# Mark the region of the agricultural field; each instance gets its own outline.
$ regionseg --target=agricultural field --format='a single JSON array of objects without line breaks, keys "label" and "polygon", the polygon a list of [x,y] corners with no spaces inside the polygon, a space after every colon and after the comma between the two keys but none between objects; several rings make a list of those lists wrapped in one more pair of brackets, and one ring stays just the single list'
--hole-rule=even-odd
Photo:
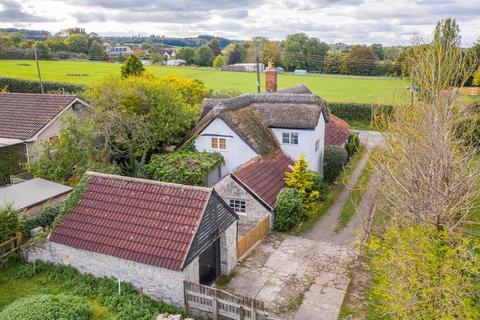
[{"label": "agricultural field", "polygon": [[[349,76],[333,75],[319,75],[297,76],[290,74],[281,74],[278,79],[279,89],[305,84],[317,94],[326,100],[332,102],[357,102],[370,103],[393,104],[405,95],[406,81],[396,78],[384,78]],[[179,75],[198,79],[214,90],[225,90],[234,89],[243,93],[256,92],[256,75],[252,73],[219,71],[211,68],[156,66],[147,66],[146,69],[154,75]],[[46,81],[57,81],[81,84],[89,84],[108,75],[120,75],[121,64],[103,62],[73,61],[40,61],[42,79]],[[7,77],[29,79],[37,79],[37,74],[35,61],[23,60],[0,60],[0,77]]]}]

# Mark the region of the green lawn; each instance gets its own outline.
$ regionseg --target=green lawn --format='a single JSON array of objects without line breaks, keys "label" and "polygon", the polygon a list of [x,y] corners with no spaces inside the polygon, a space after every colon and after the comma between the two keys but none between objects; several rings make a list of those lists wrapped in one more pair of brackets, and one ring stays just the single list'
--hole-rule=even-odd
[{"label": "green lawn", "polygon": [[[401,98],[403,90],[406,86],[406,81],[394,78],[357,77],[353,76],[322,75],[297,76],[290,74],[279,75],[278,84],[281,89],[303,84],[309,86],[314,92],[328,101],[335,102],[360,102],[392,104]],[[89,84],[108,75],[119,75],[121,65],[107,62],[69,61],[39,61],[43,80],[85,84]],[[156,75],[180,75],[199,79],[214,90],[233,89],[246,93],[256,91],[256,75],[252,73],[217,71],[211,68],[152,66],[146,66],[147,70]],[[30,79],[37,79],[36,62],[27,60],[0,60],[0,77],[8,77]],[[264,88],[264,80],[262,74],[262,91]]]}]

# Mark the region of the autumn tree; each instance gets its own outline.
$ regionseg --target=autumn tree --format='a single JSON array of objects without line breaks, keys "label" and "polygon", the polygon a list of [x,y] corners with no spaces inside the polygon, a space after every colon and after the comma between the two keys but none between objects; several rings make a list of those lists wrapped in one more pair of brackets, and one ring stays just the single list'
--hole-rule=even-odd
[{"label": "autumn tree", "polygon": [[265,42],[262,48],[262,62],[266,65],[267,65],[269,60],[272,60],[274,66],[280,66],[281,62],[280,55],[280,51],[279,44],[276,42],[272,41],[269,41]]},{"label": "autumn tree", "polygon": [[375,67],[375,56],[371,48],[364,45],[353,45],[350,50],[344,61],[349,74],[356,75],[370,75]]}]

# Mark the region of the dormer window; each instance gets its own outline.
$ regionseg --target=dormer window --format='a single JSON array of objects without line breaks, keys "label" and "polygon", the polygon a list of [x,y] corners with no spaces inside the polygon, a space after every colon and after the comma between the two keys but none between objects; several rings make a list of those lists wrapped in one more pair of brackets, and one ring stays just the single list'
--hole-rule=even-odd
[{"label": "dormer window", "polygon": [[211,140],[211,148],[214,150],[226,150],[226,140],[227,139],[223,138],[212,137]]},{"label": "dormer window", "polygon": [[287,144],[298,145],[299,141],[298,133],[296,132],[283,132],[282,135],[282,142],[283,144]]}]

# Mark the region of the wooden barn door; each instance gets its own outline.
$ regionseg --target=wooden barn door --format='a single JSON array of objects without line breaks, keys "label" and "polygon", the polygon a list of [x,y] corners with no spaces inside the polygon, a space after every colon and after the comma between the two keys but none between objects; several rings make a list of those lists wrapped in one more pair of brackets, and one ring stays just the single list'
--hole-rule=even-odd
[{"label": "wooden barn door", "polygon": [[199,272],[200,284],[207,285],[212,285],[219,276],[221,272],[220,261],[220,239],[217,239],[210,247],[200,254],[199,259]]}]

